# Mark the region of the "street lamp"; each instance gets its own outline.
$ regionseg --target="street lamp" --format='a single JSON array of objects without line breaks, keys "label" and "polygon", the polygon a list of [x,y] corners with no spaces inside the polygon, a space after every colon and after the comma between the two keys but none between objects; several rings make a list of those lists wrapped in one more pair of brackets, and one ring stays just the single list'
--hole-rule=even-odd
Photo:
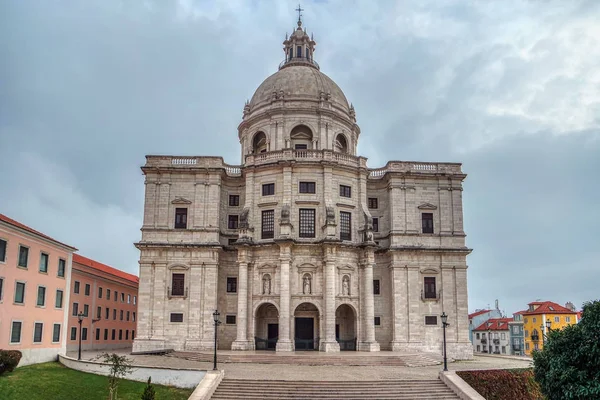
[{"label": "street lamp", "polygon": [[552,323],[550,319],[548,318],[546,322],[546,327],[548,331],[552,329],[551,328]]},{"label": "street lamp", "polygon": [[443,327],[443,343],[444,363],[444,371],[448,371],[447,366],[447,361],[446,340],[446,327],[450,325],[447,321],[448,316],[444,311],[441,316],[441,319]]},{"label": "street lamp", "polygon": [[221,322],[219,321],[219,317],[220,313],[216,309],[213,314],[214,324],[215,324],[214,339],[214,351],[213,366],[213,370],[217,370],[217,327]]},{"label": "street lamp", "polygon": [[77,315],[79,326],[79,341],[78,356],[78,360],[81,360],[81,350],[82,330],[82,323],[85,316],[86,315],[82,312],[79,312]]}]

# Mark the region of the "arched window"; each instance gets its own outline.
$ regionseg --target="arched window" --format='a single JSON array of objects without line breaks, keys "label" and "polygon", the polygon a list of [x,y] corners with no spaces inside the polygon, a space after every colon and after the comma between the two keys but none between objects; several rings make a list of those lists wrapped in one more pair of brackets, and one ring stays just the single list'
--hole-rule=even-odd
[{"label": "arched window", "polygon": [[263,153],[267,151],[267,140],[266,136],[264,132],[257,132],[254,137],[253,142],[253,153],[256,154]]},{"label": "arched window", "polygon": [[297,150],[310,149],[312,148],[312,143],[313,135],[311,129],[304,125],[298,125],[292,129],[290,134],[291,144],[292,148]]},{"label": "arched window", "polygon": [[336,137],[334,144],[334,150],[338,152],[344,153],[348,153],[348,145],[345,136],[342,134],[338,134]]}]

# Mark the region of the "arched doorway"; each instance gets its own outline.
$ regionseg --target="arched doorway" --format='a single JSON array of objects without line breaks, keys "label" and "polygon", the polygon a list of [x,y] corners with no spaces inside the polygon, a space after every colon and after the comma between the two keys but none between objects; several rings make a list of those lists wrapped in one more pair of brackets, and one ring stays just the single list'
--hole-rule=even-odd
[{"label": "arched doorway", "polygon": [[312,303],[302,303],[294,310],[294,347],[296,351],[303,350],[319,350],[319,333],[320,329],[319,312],[318,308]]},{"label": "arched doorway", "polygon": [[279,317],[277,308],[272,303],[264,303],[257,308],[255,318],[255,350],[275,350],[279,331]]},{"label": "arched doorway", "polygon": [[255,135],[253,139],[253,153],[256,154],[263,153],[267,151],[267,138],[264,132],[259,131]]},{"label": "arched doorway", "polygon": [[336,339],[340,346],[340,350],[356,351],[357,348],[356,344],[357,340],[356,329],[356,317],[354,309],[349,304],[341,304],[336,311]]}]

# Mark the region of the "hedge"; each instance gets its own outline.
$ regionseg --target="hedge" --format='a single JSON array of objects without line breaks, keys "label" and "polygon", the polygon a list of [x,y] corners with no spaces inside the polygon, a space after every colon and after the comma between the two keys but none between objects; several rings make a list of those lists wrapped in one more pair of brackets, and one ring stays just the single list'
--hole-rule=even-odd
[{"label": "hedge", "polygon": [[470,371],[457,371],[457,374],[480,394],[488,400],[543,400],[544,398],[537,383],[534,378],[533,369],[514,369],[510,370],[492,370]]},{"label": "hedge", "polygon": [[22,352],[15,350],[4,350],[0,349],[0,376],[5,372],[12,372],[17,366],[22,356]]}]

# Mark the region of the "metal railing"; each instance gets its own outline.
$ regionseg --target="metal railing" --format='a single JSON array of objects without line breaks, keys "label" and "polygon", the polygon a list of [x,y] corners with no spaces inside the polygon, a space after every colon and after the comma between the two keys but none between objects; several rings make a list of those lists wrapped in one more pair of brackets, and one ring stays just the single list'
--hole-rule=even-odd
[{"label": "metal railing", "polygon": [[486,338],[482,338],[481,341],[482,344],[487,344],[487,339]]},{"label": "metal railing", "polygon": [[497,345],[500,344],[500,339],[493,339],[493,343]]},{"label": "metal railing", "polygon": [[357,347],[357,340],[356,338],[348,340],[344,340],[336,339],[339,344],[341,352],[342,351],[356,351]]},{"label": "metal railing", "polygon": [[539,336],[537,335],[531,335],[531,340],[534,341],[539,341]]},{"label": "metal railing", "polygon": [[279,69],[282,69],[284,66],[289,65],[299,65],[306,64],[311,65],[315,67],[320,71],[320,67],[317,62],[313,59],[309,57],[292,57],[290,58],[288,57],[279,64]]},{"label": "metal railing", "polygon": [[278,340],[278,338],[266,339],[255,337],[255,350],[275,350],[276,348],[276,344]]},{"label": "metal railing", "polygon": [[183,293],[173,293],[173,291],[171,287],[167,287],[167,291],[168,297],[170,300],[172,297],[181,298],[187,298],[188,294],[188,287],[185,287]]},{"label": "metal railing", "polygon": [[295,338],[295,349],[296,351],[303,350],[318,350],[319,348],[320,338],[312,339],[305,339]]}]

